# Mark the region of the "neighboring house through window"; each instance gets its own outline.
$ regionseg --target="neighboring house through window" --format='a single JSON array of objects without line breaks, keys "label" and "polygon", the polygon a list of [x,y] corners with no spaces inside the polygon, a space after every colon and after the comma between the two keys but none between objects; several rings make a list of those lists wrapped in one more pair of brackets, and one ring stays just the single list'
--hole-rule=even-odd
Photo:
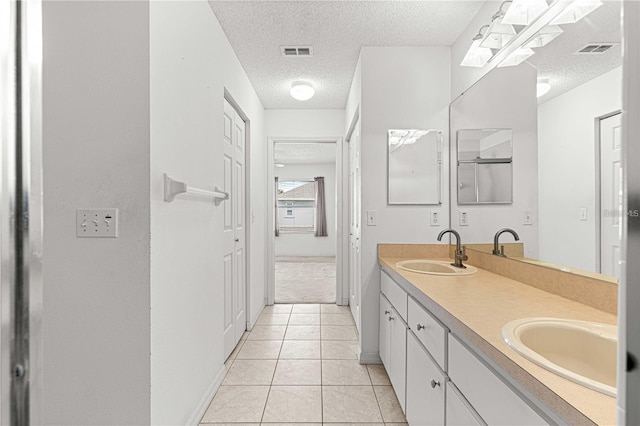
[{"label": "neighboring house through window", "polygon": [[315,215],[315,183],[313,179],[286,179],[282,178],[278,180],[277,202],[278,208],[278,221],[280,233],[314,233]]}]

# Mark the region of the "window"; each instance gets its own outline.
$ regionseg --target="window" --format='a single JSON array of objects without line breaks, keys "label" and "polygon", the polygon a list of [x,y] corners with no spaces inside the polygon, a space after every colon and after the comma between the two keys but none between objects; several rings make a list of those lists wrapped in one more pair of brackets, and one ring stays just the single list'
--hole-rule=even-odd
[{"label": "window", "polygon": [[279,229],[280,233],[313,233],[315,230],[315,183],[313,179],[279,179],[277,195],[278,216]]}]

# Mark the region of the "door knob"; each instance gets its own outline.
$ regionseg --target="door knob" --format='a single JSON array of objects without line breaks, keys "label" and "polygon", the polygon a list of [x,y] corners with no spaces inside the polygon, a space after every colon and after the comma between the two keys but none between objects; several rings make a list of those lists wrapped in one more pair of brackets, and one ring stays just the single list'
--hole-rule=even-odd
[{"label": "door knob", "polygon": [[384,313],[386,315],[390,314],[391,312],[392,311],[385,310]]},{"label": "door knob", "polygon": [[235,242],[239,242],[239,238],[237,238],[236,237]]},{"label": "door knob", "polygon": [[417,329],[418,331],[422,329],[427,328],[425,326],[418,323],[417,325]]},{"label": "door knob", "polygon": [[440,382],[438,381],[436,381],[433,379],[432,378],[430,383],[431,387],[435,389],[436,386],[440,386]]}]

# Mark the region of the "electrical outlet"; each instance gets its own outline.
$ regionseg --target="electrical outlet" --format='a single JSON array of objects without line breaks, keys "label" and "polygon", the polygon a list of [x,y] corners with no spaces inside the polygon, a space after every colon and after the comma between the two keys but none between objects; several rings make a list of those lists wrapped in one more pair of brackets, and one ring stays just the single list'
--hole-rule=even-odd
[{"label": "electrical outlet", "polygon": [[523,213],[523,225],[533,225],[533,211],[531,210],[524,210]]},{"label": "electrical outlet", "polygon": [[468,211],[459,211],[459,226],[469,226],[469,215]]},{"label": "electrical outlet", "polygon": [[579,217],[581,221],[587,221],[587,208],[580,208],[580,215]]},{"label": "electrical outlet", "polygon": [[430,211],[430,226],[432,226],[436,227],[440,226],[440,211],[435,209]]},{"label": "electrical outlet", "polygon": [[376,226],[376,211],[374,210],[368,210],[367,213],[367,225],[370,226]]},{"label": "electrical outlet", "polygon": [[117,238],[117,222],[118,210],[114,208],[106,209],[76,209],[76,236],[82,238]]}]

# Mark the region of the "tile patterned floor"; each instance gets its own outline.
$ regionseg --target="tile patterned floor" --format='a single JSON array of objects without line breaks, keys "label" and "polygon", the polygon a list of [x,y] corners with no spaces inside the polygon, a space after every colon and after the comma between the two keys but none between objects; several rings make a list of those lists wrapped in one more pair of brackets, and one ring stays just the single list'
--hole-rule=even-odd
[{"label": "tile patterned floor", "polygon": [[[291,303],[295,302],[312,303],[336,303],[336,268],[335,257],[275,257],[275,299],[277,303]],[[299,277],[305,277],[302,282]]]},{"label": "tile patterned floor", "polygon": [[320,425],[329,424],[336,426],[341,424],[380,425],[406,425],[406,420],[402,412],[383,365],[360,365],[357,360],[357,333],[349,308],[328,304],[279,304],[265,308],[251,333],[246,333],[225,364],[228,372],[200,424],[266,425],[271,426],[286,424]]}]

